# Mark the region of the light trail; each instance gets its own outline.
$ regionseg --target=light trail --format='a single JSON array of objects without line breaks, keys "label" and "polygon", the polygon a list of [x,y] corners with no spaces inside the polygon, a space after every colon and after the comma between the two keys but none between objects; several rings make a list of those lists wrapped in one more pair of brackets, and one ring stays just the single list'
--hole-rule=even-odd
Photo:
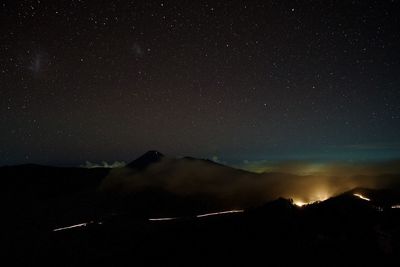
[{"label": "light trail", "polygon": [[179,219],[180,218],[174,217],[167,217],[163,218],[150,218],[147,220],[152,221],[167,221]]},{"label": "light trail", "polygon": [[400,204],[396,205],[391,206],[392,209],[400,209]]},{"label": "light trail", "polygon": [[82,223],[74,225],[58,228],[54,229],[53,232],[67,230],[75,228],[84,227],[88,225],[90,223]]},{"label": "light trail", "polygon": [[355,196],[359,198],[367,201],[371,201],[372,200],[360,194],[354,193],[356,194],[352,194]]},{"label": "light trail", "polygon": [[243,210],[228,210],[230,211],[225,211],[219,212],[209,213],[198,215],[195,217],[199,218],[211,216],[223,215],[224,214],[241,213],[245,211]]},{"label": "light trail", "polygon": [[[226,211],[216,212],[197,215],[194,217],[199,218],[201,218],[211,216],[215,216],[227,214],[240,213],[244,212],[244,210],[230,210]],[[85,227],[96,222],[92,221],[89,221],[91,222],[87,222],[58,228],[51,230],[54,232],[67,230],[77,228]],[[150,218],[146,220],[156,222],[159,221],[168,221],[177,220],[182,218],[184,217],[162,217],[158,218]],[[100,221],[96,223],[102,226],[103,222]]]}]

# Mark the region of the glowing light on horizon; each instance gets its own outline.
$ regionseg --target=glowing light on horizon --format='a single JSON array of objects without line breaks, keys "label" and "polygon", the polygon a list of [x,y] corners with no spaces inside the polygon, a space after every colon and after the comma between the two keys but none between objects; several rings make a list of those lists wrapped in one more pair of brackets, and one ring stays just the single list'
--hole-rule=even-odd
[{"label": "glowing light on horizon", "polygon": [[230,210],[228,211],[216,212],[203,214],[195,216],[198,218],[206,217],[210,216],[214,216],[226,214],[237,213],[241,213],[245,211],[243,210]]},{"label": "glowing light on horizon", "polygon": [[301,207],[308,204],[312,204],[310,203],[304,202],[299,200],[295,200],[294,199],[293,204],[299,207]]},{"label": "glowing light on horizon", "polygon": [[372,200],[360,194],[356,193],[354,194],[353,195],[359,198],[367,201],[371,201]]},{"label": "glowing light on horizon", "polygon": [[392,209],[400,209],[400,204],[395,205],[391,206]]},{"label": "glowing light on horizon", "polygon": [[330,197],[330,196],[326,191],[326,190],[319,188],[319,190],[310,195],[306,198],[309,201],[305,201],[298,199],[293,199],[293,204],[299,207],[301,207],[307,205],[324,201]]}]

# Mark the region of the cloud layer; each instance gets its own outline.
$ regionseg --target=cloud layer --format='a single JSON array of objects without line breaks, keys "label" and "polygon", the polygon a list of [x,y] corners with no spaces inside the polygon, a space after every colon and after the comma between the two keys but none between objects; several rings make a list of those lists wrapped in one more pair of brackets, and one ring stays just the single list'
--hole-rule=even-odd
[{"label": "cloud layer", "polygon": [[[165,158],[160,162],[150,165],[145,171],[139,172],[129,168],[118,168],[112,170],[101,186],[102,191],[118,192],[122,194],[128,194],[155,187],[160,188],[174,194],[182,196],[207,195],[230,207],[245,207],[254,206],[281,197],[307,202],[321,200],[357,187],[378,188],[386,187],[400,188],[400,165],[398,161],[377,163],[329,163],[319,164],[308,162],[288,162],[264,166],[269,172],[256,173],[232,168],[205,160],[185,159],[173,159]],[[248,164],[253,166],[253,162]]]},{"label": "cloud layer", "polygon": [[123,167],[127,164],[123,161],[115,161],[115,162],[110,164],[104,161],[100,163],[102,164],[97,163],[93,163],[89,161],[86,161],[84,165],[83,165],[80,167],[87,168],[118,168]]}]

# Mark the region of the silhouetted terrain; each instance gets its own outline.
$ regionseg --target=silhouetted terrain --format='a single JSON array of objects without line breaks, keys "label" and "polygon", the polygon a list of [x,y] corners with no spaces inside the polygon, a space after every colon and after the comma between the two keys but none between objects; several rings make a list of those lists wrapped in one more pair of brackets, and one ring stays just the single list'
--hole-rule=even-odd
[{"label": "silhouetted terrain", "polygon": [[[181,166],[203,166],[210,175],[229,173],[233,177],[239,173],[250,179],[262,179],[258,175],[230,168],[210,161],[187,158],[166,161],[160,152],[151,151],[119,170],[104,169],[60,168],[31,165],[0,168],[2,182],[1,197],[3,209],[3,241],[6,245],[6,254],[13,259],[12,263],[17,265],[90,266],[96,265],[123,266],[129,265],[136,266],[268,266],[301,264],[317,266],[366,265],[399,265],[400,249],[400,195],[396,188],[370,189],[359,187],[322,201],[300,207],[295,205],[291,199],[280,198],[255,205],[239,204],[228,197],[218,198],[212,190],[184,194],[159,182],[160,176],[167,176],[181,172]],[[151,183],[141,181],[134,183],[136,190],[104,186],[106,179],[115,178],[117,174],[132,179],[140,178],[153,179]],[[224,186],[215,180],[211,186]],[[151,171],[153,164],[163,164]],[[232,191],[240,199],[244,198],[236,191]],[[185,178],[193,174],[185,170]],[[230,211],[222,214],[215,214],[222,211]]]}]

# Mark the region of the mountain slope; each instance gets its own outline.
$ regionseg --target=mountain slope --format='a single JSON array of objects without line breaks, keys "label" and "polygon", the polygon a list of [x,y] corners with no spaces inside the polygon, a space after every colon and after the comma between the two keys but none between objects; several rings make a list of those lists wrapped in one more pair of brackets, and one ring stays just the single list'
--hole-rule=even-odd
[{"label": "mountain slope", "polygon": [[154,163],[156,163],[160,161],[164,158],[164,155],[161,153],[155,150],[152,150],[147,152],[135,160],[128,164],[126,166],[130,168],[135,169],[140,171],[145,169],[146,168],[150,165]]}]

